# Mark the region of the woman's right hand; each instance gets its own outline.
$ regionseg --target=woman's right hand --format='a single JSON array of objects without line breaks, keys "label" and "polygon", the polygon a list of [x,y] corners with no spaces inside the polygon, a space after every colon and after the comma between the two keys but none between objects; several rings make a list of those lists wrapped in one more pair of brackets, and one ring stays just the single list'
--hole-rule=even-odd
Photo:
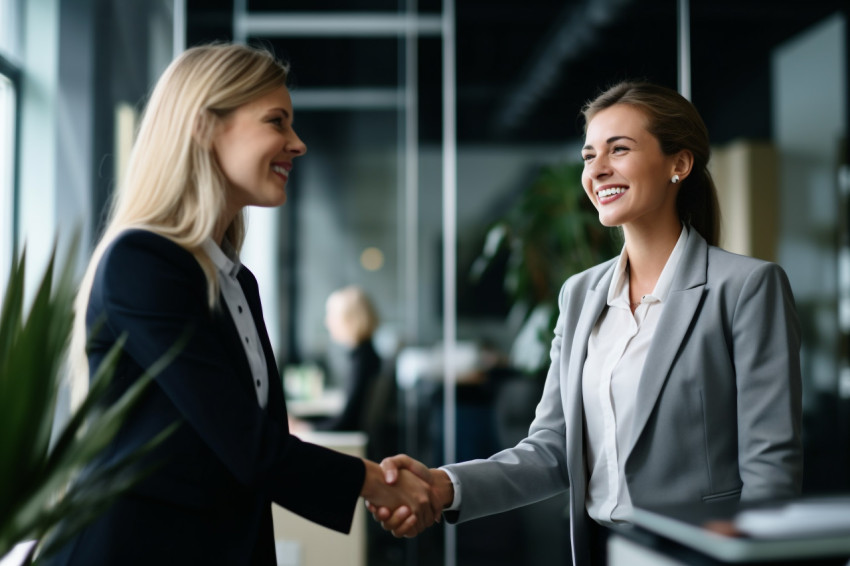
[{"label": "woman's right hand", "polygon": [[[429,498],[434,516],[438,522],[443,508],[450,506],[454,498],[453,485],[445,471],[437,469],[430,469],[420,462],[404,454],[383,459],[380,465],[387,484],[393,485],[404,480],[406,475],[411,474],[427,484],[429,489]],[[409,511],[403,508],[394,509],[374,504],[377,502],[367,501],[367,507],[375,519],[380,522],[384,529],[392,532],[394,536],[403,537],[414,536],[430,525],[424,525],[412,521]]]}]

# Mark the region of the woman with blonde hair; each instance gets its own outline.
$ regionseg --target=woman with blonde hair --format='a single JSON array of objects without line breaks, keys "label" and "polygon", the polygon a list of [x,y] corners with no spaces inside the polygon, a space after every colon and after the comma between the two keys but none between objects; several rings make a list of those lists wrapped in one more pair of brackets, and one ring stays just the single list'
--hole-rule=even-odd
[{"label": "woman with blonde hair", "polygon": [[312,521],[341,532],[348,532],[359,495],[392,507],[409,506],[425,524],[434,520],[425,485],[413,475],[404,476],[405,490],[385,485],[378,464],[303,442],[289,433],[286,407],[279,375],[264,324],[256,280],[238,258],[245,232],[244,206],[282,206],[293,161],[307,150],[293,129],[293,109],[286,83],[288,69],[265,50],[240,45],[222,44],[193,47],[174,60],[159,80],[146,107],[127,170],[114,199],[107,226],[94,251],[79,292],[72,349],[76,370],[72,388],[77,403],[84,396],[88,377],[116,342],[125,339],[112,386],[115,400],[188,331],[188,341],[157,377],[110,445],[84,473],[101,473],[124,454],[134,451],[176,421],[179,427],[138,464],[150,473],[45,563],[55,564],[276,564],[270,504],[274,502]]},{"label": "woman with blonde hair", "polygon": [[325,324],[332,340],[345,350],[345,362],[343,380],[346,401],[341,412],[334,416],[314,423],[314,429],[343,431],[354,430],[365,430],[368,405],[381,370],[381,359],[375,350],[372,338],[378,324],[378,317],[374,306],[365,292],[357,286],[351,285],[337,290],[330,294],[326,302]]}]

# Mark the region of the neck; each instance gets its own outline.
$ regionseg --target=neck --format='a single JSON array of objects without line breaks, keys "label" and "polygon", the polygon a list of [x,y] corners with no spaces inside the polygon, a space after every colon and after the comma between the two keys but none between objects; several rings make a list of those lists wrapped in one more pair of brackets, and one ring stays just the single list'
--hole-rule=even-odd
[{"label": "neck", "polygon": [[682,224],[677,219],[675,223],[657,227],[651,230],[638,230],[624,226],[625,245],[628,257],[629,267],[630,301],[634,303],[639,302],[641,296],[652,292],[677,242],[682,230]]},{"label": "neck", "polygon": [[232,224],[233,220],[233,216],[225,216],[220,218],[214,230],[212,237],[215,242],[220,246],[221,246],[228,227]]}]

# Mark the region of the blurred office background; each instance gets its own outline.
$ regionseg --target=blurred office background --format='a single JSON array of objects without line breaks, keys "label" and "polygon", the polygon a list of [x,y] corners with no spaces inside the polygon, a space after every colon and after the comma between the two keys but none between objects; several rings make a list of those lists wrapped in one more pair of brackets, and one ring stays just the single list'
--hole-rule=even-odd
[{"label": "blurred office background", "polygon": [[[281,370],[297,377],[316,370],[326,389],[336,388],[332,347],[323,323],[325,298],[340,286],[358,284],[374,299],[382,321],[375,340],[387,386],[370,409],[370,455],[376,458],[403,450],[432,465],[487,455],[520,439],[532,417],[541,382],[538,359],[550,332],[546,297],[505,291],[517,273],[506,249],[496,252],[482,271],[501,221],[538,213],[554,235],[570,230],[524,200],[548,173],[574,187],[582,135],[580,106],[604,87],[624,78],[646,78],[686,92],[705,118],[714,144],[714,172],[721,192],[727,248],[778,262],[789,274],[804,329],[806,492],[830,492],[850,489],[850,163],[847,134],[850,121],[848,7],[840,0],[524,0],[0,0],[0,281],[5,282],[12,251],[25,245],[35,267],[44,261],[57,234],[63,243],[75,229],[82,229],[81,268],[101,226],[105,206],[120,174],[146,95],[160,72],[184,47],[215,40],[257,41],[290,62],[296,128],[310,150],[295,163],[284,208],[252,211],[244,259],[261,281],[265,313]],[[415,541],[398,541],[367,526],[369,564],[558,564],[569,550],[563,497],[530,508],[454,528],[437,527]],[[533,278],[564,267],[558,254],[544,247]],[[617,249],[616,240],[601,241],[593,234],[581,241],[600,253]]]}]

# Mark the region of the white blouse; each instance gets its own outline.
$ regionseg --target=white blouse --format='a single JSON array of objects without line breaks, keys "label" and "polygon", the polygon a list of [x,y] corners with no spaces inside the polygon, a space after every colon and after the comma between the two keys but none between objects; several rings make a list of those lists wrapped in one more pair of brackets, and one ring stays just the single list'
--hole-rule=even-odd
[{"label": "white blouse", "polygon": [[239,335],[251,370],[254,387],[259,405],[264,409],[267,405],[269,385],[268,380],[268,368],[255,323],[242,288],[236,276],[242,266],[235,252],[228,242],[223,243],[224,250],[211,240],[207,240],[203,243],[203,248],[218,269],[220,291]]},{"label": "white blouse", "polygon": [[600,316],[590,336],[582,377],[582,391],[586,428],[586,458],[589,476],[586,505],[589,516],[601,524],[611,524],[629,520],[632,509],[631,499],[625,479],[625,453],[633,435],[633,418],[639,381],[650,345],[676,270],[688,238],[688,231],[684,226],[678,240],[665,265],[652,293],[643,296],[634,313],[630,311],[628,265],[627,251],[623,249],[608,291],[607,307]]}]

